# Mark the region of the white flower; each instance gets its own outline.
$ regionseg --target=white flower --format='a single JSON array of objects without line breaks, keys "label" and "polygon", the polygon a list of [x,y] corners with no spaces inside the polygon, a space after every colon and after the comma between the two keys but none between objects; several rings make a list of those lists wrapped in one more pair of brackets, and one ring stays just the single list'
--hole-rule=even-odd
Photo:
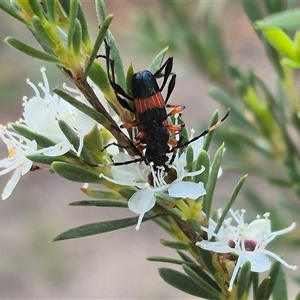
[{"label": "white flower", "polygon": [[[24,118],[23,122],[27,125],[29,129],[42,135],[50,139],[59,144],[60,154],[63,154],[71,149],[77,152],[78,157],[80,155],[83,145],[84,136],[98,123],[68,103],[57,95],[51,92],[44,68],[42,68],[43,83],[39,83],[39,87],[42,91],[44,95],[41,95],[36,86],[27,79],[28,84],[32,87],[36,95],[30,99],[24,98],[24,112],[23,114]],[[58,120],[64,120],[77,134],[80,141],[78,149],[75,150],[72,144],[67,139],[59,127]],[[75,94],[75,98],[86,105],[91,106],[88,102],[77,90],[65,87],[71,93]],[[45,153],[45,155],[54,155],[51,153]]]},{"label": "white flower", "polygon": [[[35,154],[43,154],[49,156],[57,156],[62,155],[71,150],[75,151],[79,156],[82,149],[84,136],[95,126],[96,122],[69,104],[57,95],[52,93],[50,89],[48,80],[45,73],[45,68],[41,70],[44,82],[39,84],[39,88],[43,92],[43,96],[37,87],[27,79],[27,83],[34,89],[35,95],[29,99],[24,96],[24,111],[23,115],[24,119],[20,121],[32,131],[44,136],[55,142],[56,144],[47,148],[39,149],[36,141],[31,141],[17,133],[8,129],[0,124],[0,136],[8,148],[8,157],[0,161],[0,176],[8,173],[14,169],[14,174],[8,182],[2,194],[3,201],[9,197],[22,176],[30,170],[32,166],[32,162],[25,156]],[[80,142],[78,149],[74,149],[74,147],[68,140],[59,127],[58,120],[64,120],[78,135]],[[80,93],[73,89],[69,89],[79,101],[89,105],[87,101]],[[104,99],[103,95],[97,90],[99,97]]]},{"label": "white flower", "polygon": [[[137,187],[139,190],[131,196],[128,202],[128,206],[130,210],[139,215],[138,222],[136,226],[136,230],[139,229],[143,218],[146,212],[153,208],[156,202],[155,195],[156,192],[168,191],[168,194],[173,197],[180,198],[187,198],[196,199],[206,194],[203,183],[201,182],[197,183],[182,180],[186,177],[199,175],[204,171],[204,167],[194,172],[187,172],[185,168],[186,164],[184,153],[180,157],[176,156],[173,164],[168,167],[176,171],[176,178],[172,183],[167,183],[165,179],[168,174],[163,167],[155,170],[151,164],[147,165],[143,162],[134,163],[120,166],[112,166],[111,171],[114,178],[110,178],[100,173],[100,176],[111,182],[121,185]],[[119,153],[114,159],[115,162],[122,162],[132,160],[132,157],[123,153]],[[152,179],[149,183],[149,174]]]},{"label": "white flower", "polygon": [[8,129],[0,124],[0,136],[5,144],[7,145],[8,151],[8,157],[4,159],[0,160],[0,175],[4,175],[14,170],[13,176],[11,178],[8,182],[1,196],[3,201],[9,197],[22,176],[28,172],[32,166],[32,161],[26,158],[26,155],[32,154],[37,151],[37,145],[35,141],[31,141],[27,139],[12,131],[6,130]]},{"label": "white flower", "polygon": [[[266,255],[270,256],[274,258],[286,267],[295,270],[297,267],[288,264],[276,254],[264,248],[277,236],[290,232],[295,228],[296,224],[294,222],[288,227],[279,231],[271,232],[271,224],[269,218],[269,213],[265,213],[263,220],[257,215],[257,219],[248,224],[244,220],[245,209],[240,212],[242,213],[230,211],[232,218],[225,219],[218,233],[215,233],[217,223],[210,219],[208,228],[201,226],[203,231],[207,232],[208,240],[204,240],[195,244],[201,248],[219,253],[232,253],[237,255],[238,257],[236,264],[231,277],[228,290],[231,291],[239,269],[245,262],[249,261],[251,265],[251,272],[263,272],[269,269],[271,265],[271,261]],[[235,226],[230,223],[234,220],[238,224]],[[213,236],[215,241],[209,241]],[[221,211],[219,211],[219,215],[221,215]]]}]

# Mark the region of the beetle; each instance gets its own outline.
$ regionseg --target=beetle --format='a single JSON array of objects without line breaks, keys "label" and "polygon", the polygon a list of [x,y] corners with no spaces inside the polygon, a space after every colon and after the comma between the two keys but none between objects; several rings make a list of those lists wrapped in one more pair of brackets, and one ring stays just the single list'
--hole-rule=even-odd
[{"label": "beetle", "polygon": [[[135,145],[141,150],[147,148],[149,139],[155,144],[155,139],[151,139],[147,138],[148,132],[153,137],[155,132],[159,137],[157,141],[159,144],[161,140],[167,141],[171,145],[176,143],[174,139],[169,138],[179,133],[185,124],[169,124],[168,117],[181,112],[186,107],[183,105],[171,105],[167,103],[175,86],[176,74],[172,72],[173,64],[173,58],[169,57],[163,65],[153,74],[148,70],[144,70],[133,74],[131,81],[132,97],[127,94],[120,85],[115,82],[114,61],[110,57],[110,47],[105,39],[105,45],[106,55],[100,57],[105,57],[107,65],[107,74],[112,74],[109,77],[110,84],[115,92],[117,99],[122,106],[135,114],[135,120],[121,125],[121,128],[131,129],[136,127],[138,132],[135,138]],[[170,77],[168,85],[165,101],[162,95],[162,92],[167,83]],[[157,78],[163,77],[162,87],[158,87]],[[133,109],[126,100],[133,101]],[[166,108],[172,108],[168,114]]]},{"label": "beetle", "polygon": [[[152,164],[155,171],[158,167],[162,167],[168,171],[169,169],[168,164],[172,164],[175,158],[176,152],[178,149],[187,147],[191,143],[217,128],[227,117],[229,113],[229,108],[223,118],[214,125],[204,131],[199,135],[193,138],[189,141],[184,142],[180,137],[178,141],[170,137],[179,134],[184,126],[184,123],[174,125],[168,123],[168,117],[176,114],[180,114],[185,107],[184,105],[171,105],[167,104],[171,94],[175,86],[176,74],[172,72],[173,64],[173,58],[169,57],[161,67],[153,74],[148,70],[139,71],[132,76],[131,84],[132,92],[132,97],[127,94],[120,85],[115,82],[114,62],[110,57],[110,47],[105,39],[106,55],[101,57],[106,58],[107,68],[107,74],[111,74],[110,83],[121,106],[135,114],[135,120],[121,125],[122,128],[130,129],[136,127],[138,132],[135,138],[135,145],[140,151],[145,150],[144,154],[141,152],[141,158],[128,161],[114,163],[113,165],[123,165],[143,161],[147,164]],[[167,83],[170,77],[167,89],[166,100],[163,99],[162,92]],[[156,79],[163,76],[163,81],[161,87],[159,87]],[[133,109],[126,100],[133,101]],[[166,110],[167,107],[172,108],[168,114]],[[173,153],[171,160],[168,154]],[[109,143],[104,149],[111,145]],[[117,143],[111,143],[118,146]]]},{"label": "beetle", "polygon": [[[166,134],[167,128],[161,124],[156,125],[158,126],[153,126],[148,129],[145,139],[147,145],[144,156],[141,152],[141,156],[139,158],[122,162],[115,162],[111,165],[118,166],[125,165],[137,162],[144,162],[149,165],[151,163],[155,171],[157,168],[162,167],[167,171],[171,169],[167,166],[173,163],[178,149],[186,148],[186,147],[200,138],[206,135],[210,132],[214,130],[222,124],[227,118],[230,112],[230,108],[228,108],[226,112],[222,118],[216,123],[208,128],[198,135],[187,141],[183,143],[183,139],[181,136],[174,146],[170,148],[169,143],[169,135]],[[168,155],[169,153],[173,153],[172,158],[171,156],[171,160]],[[165,134],[161,134],[164,130]],[[105,147],[106,148],[112,144],[110,144]]]}]

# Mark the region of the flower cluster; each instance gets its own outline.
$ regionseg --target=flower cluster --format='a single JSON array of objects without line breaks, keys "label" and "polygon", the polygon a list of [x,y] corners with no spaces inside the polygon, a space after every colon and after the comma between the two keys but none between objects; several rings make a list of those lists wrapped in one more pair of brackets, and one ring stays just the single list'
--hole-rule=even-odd
[{"label": "flower cluster", "polygon": [[[232,272],[228,290],[231,291],[239,270],[245,262],[249,261],[251,265],[251,272],[264,272],[271,268],[271,262],[267,255],[272,257],[281,263],[286,267],[295,270],[296,266],[290,265],[273,252],[265,249],[268,243],[269,243],[278,236],[290,232],[295,228],[296,224],[294,222],[288,227],[282,230],[271,232],[271,223],[269,219],[269,213],[265,213],[263,218],[257,217],[257,219],[248,224],[244,220],[245,209],[238,213],[230,209],[231,218],[225,219],[220,229],[217,233],[216,231],[217,223],[213,220],[209,218],[209,223],[207,228],[203,226],[200,228],[207,233],[207,239],[196,243],[196,245],[204,249],[218,253],[230,253],[238,256],[233,272]],[[238,224],[234,225],[231,224],[233,220]],[[221,216],[221,210],[219,210],[219,216]]]},{"label": "flower cluster", "polygon": [[[35,140],[30,140],[14,130],[12,125],[5,126],[1,125],[0,130],[0,137],[6,145],[8,150],[8,157],[0,160],[0,175],[6,174],[14,170],[13,175],[7,184],[2,194],[3,201],[9,197],[22,176],[32,169],[33,162],[27,158],[28,155],[41,154],[53,157],[62,155],[72,150],[79,156],[82,149],[84,136],[96,125],[96,122],[86,115],[69,104],[64,100],[55,94],[51,92],[44,68],[41,71],[43,78],[43,82],[38,85],[43,94],[41,94],[38,88],[28,79],[27,82],[35,92],[35,96],[30,98],[24,97],[23,107],[24,107],[23,119],[19,120],[19,123],[32,132],[37,133],[47,138],[53,142],[52,146],[39,148]],[[73,144],[68,140],[60,128],[58,121],[64,120],[77,134],[80,141],[78,148],[76,150]],[[88,105],[86,100],[77,90],[66,88],[75,95],[78,100]]]},{"label": "flower cluster", "polygon": [[[0,161],[0,176],[14,170],[14,174],[7,184],[2,194],[3,201],[9,197],[22,176],[32,169],[34,163],[26,156],[40,154],[51,157],[56,157],[72,151],[79,157],[82,150],[84,137],[97,123],[82,112],[72,106],[57,95],[51,92],[47,77],[44,69],[42,69],[43,83],[39,84],[40,91],[32,82],[26,80],[36,94],[30,98],[24,97],[24,109],[23,118],[17,122],[31,131],[47,138],[53,142],[53,146],[40,147],[34,139],[30,140],[14,130],[12,125],[0,126],[0,136],[7,146],[8,150],[8,157]],[[155,192],[166,192],[171,196],[179,199],[186,198],[195,200],[206,194],[203,183],[190,181],[193,177],[199,175],[204,171],[204,167],[192,172],[188,171],[186,153],[179,154],[177,153],[172,164],[168,166],[168,171],[163,167],[154,168],[152,163],[138,162],[117,166],[111,165],[110,170],[111,177],[100,173],[100,177],[108,181],[123,186],[134,187],[138,189],[128,201],[128,206],[131,211],[140,215],[135,229],[139,229],[145,213],[152,209],[156,203]],[[76,133],[80,142],[77,148],[66,138],[59,125],[59,120],[65,121]],[[131,156],[122,152],[114,151],[114,147],[109,147],[110,157],[108,161],[123,162],[132,160]],[[65,89],[83,103],[89,105],[85,98],[76,90],[65,86]],[[199,153],[203,144],[203,137],[192,144],[193,153]],[[99,96],[103,100],[102,105],[108,110],[108,105],[100,91],[93,87]],[[169,173],[176,174],[170,179]],[[168,154],[170,161],[173,154]],[[115,121],[120,123],[119,119]]]},{"label": "flower cluster", "polygon": [[[100,174],[100,176],[111,182],[121,185],[137,187],[139,190],[135,192],[128,202],[128,206],[130,210],[139,215],[139,219],[135,230],[139,229],[143,218],[146,212],[153,208],[156,202],[155,193],[167,191],[170,196],[181,199],[182,198],[198,199],[200,197],[206,194],[203,183],[199,182],[184,181],[185,178],[195,176],[201,174],[204,170],[204,166],[199,170],[192,172],[188,172],[186,169],[186,154],[182,153],[180,156],[176,155],[173,164],[168,166],[169,170],[167,171],[163,167],[156,170],[154,169],[152,164],[147,165],[144,163],[134,163],[129,165],[117,166],[112,166],[111,168],[112,178]],[[120,153],[114,157],[114,162],[122,162],[132,159],[128,154]],[[175,180],[169,182],[165,179],[170,171],[175,171],[176,176]],[[201,143],[202,145],[202,139],[192,145],[196,147]]]}]

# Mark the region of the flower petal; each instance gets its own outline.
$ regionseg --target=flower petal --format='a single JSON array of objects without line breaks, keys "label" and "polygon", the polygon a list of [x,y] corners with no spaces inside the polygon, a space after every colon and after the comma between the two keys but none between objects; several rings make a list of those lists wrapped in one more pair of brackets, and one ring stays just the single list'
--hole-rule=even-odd
[{"label": "flower petal", "polygon": [[137,214],[144,213],[150,210],[155,204],[156,200],[154,196],[154,192],[149,189],[143,189],[138,191],[129,199],[128,204],[129,209],[133,212]]},{"label": "flower petal", "polygon": [[268,270],[271,266],[271,262],[269,258],[264,255],[260,253],[255,252],[251,252],[247,251],[244,255],[240,255],[240,258],[244,260],[243,264],[246,261],[250,261],[251,265],[251,271],[254,272],[263,272]]},{"label": "flower petal", "polygon": [[230,253],[234,251],[235,250],[222,242],[211,242],[204,240],[200,242],[195,243],[197,244],[196,245],[201,247],[203,249],[213,251],[217,253]]},{"label": "flower petal", "polygon": [[204,188],[204,184],[201,182],[197,183],[184,181],[180,181],[172,184],[170,188],[168,189],[169,195],[173,197],[197,199],[197,198],[206,194],[206,192]]},{"label": "flower petal", "polygon": [[21,168],[17,168],[12,176],[6,185],[1,196],[2,198],[2,200],[6,200],[11,194],[19,181],[21,177],[21,172],[22,172]]},{"label": "flower petal", "polygon": [[139,230],[140,226],[140,225],[145,214],[147,212],[152,208],[154,207],[156,200],[154,196],[154,192],[150,189],[144,189],[137,192],[129,199],[128,206],[130,210],[138,214],[140,214],[137,225],[136,226],[136,230]]}]

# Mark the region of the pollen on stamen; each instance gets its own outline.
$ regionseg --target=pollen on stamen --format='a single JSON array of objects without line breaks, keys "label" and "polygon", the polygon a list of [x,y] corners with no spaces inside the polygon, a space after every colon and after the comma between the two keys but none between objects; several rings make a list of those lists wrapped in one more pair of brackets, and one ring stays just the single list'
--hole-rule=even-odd
[{"label": "pollen on stamen", "polygon": [[8,158],[10,158],[14,157],[16,153],[16,149],[15,148],[11,148],[10,150],[9,148],[8,154]]}]

